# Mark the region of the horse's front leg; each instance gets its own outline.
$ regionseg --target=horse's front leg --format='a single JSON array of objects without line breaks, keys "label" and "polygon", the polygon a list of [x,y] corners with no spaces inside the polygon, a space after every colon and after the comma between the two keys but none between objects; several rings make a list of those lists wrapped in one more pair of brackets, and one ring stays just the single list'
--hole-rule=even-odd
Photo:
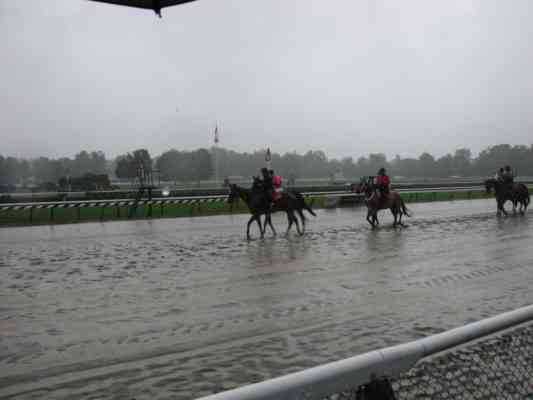
[{"label": "horse's front leg", "polygon": [[290,212],[288,211],[287,210],[288,226],[285,235],[288,236],[288,235],[293,223],[293,217],[292,217]]},{"label": "horse's front leg", "polygon": [[305,215],[304,215],[302,210],[301,209],[297,209],[298,214],[299,214],[302,225],[302,234],[304,234],[306,229],[306,220]]},{"label": "horse's front leg", "polygon": [[300,226],[298,220],[298,219],[294,213],[293,211],[292,214],[296,227],[297,231],[300,236],[304,234],[303,233],[300,228]]},{"label": "horse's front leg", "polygon": [[370,209],[368,209],[367,212],[367,216],[366,218],[372,227],[373,228],[375,227],[378,222],[377,223],[377,219],[376,212],[374,212]]},{"label": "horse's front leg", "polygon": [[502,214],[507,215],[507,214],[503,205],[504,203],[503,201],[499,200],[497,200],[497,216],[501,216]]},{"label": "horse's front leg", "polygon": [[399,219],[398,224],[403,227],[404,225],[402,221],[403,213],[400,209],[399,214]]},{"label": "horse's front leg", "polygon": [[503,202],[502,200],[501,206],[501,210],[504,215],[504,216],[508,216],[508,214],[506,210],[505,209],[505,201],[506,203],[505,199]]},{"label": "horse's front leg", "polygon": [[256,218],[255,214],[254,216],[253,214],[247,224],[247,233],[246,231],[247,240],[249,240],[251,239],[250,234],[250,227],[252,223]]},{"label": "horse's front leg", "polygon": [[299,235],[302,235],[297,217],[295,215],[293,210],[288,210],[287,212],[291,221],[291,223],[288,228],[287,230],[287,234],[288,234],[290,226],[292,225],[292,222],[294,222],[296,226],[297,231]]},{"label": "horse's front leg", "polygon": [[266,216],[265,219],[265,227],[264,229],[261,223],[261,216],[259,215],[257,215],[256,220],[259,227],[260,234],[260,238],[263,239],[264,237],[264,231],[266,228]]},{"label": "horse's front leg", "polygon": [[267,222],[274,236],[278,235],[272,223],[271,219],[271,215],[272,214],[268,213],[266,218],[265,220],[265,224],[264,229],[266,233],[266,228]]},{"label": "horse's front leg", "polygon": [[390,209],[392,214],[394,218],[393,227],[396,227],[398,223],[397,218],[398,220],[398,211],[393,207]]}]

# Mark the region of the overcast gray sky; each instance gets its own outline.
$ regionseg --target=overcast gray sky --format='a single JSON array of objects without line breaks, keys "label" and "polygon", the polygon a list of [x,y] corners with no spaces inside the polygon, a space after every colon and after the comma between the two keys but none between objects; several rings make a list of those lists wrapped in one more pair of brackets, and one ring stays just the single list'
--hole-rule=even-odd
[{"label": "overcast gray sky", "polygon": [[493,143],[533,144],[533,1],[529,0],[281,0],[205,0],[166,9],[161,20],[148,11],[77,0],[0,0],[0,128],[2,143],[0,153],[19,156],[70,156],[81,149],[102,150],[110,157],[142,146],[157,154],[169,148],[188,149],[211,146],[216,120],[221,128],[221,146],[239,151],[249,151],[270,146],[274,152],[324,150],[329,157],[358,156],[372,152],[410,156],[426,151],[439,156],[465,146],[476,152]]}]

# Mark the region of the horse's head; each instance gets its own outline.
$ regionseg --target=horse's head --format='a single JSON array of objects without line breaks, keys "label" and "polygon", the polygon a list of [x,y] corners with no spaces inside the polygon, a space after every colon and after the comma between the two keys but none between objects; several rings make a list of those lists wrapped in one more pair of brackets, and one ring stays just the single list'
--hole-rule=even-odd
[{"label": "horse's head", "polygon": [[239,199],[239,193],[238,188],[236,184],[229,184],[229,195],[227,201],[228,203],[232,204]]},{"label": "horse's head", "polygon": [[252,190],[255,191],[262,191],[263,189],[263,182],[259,177],[255,176],[253,176]]},{"label": "horse's head", "polygon": [[496,185],[497,181],[493,178],[490,178],[486,180],[485,179],[484,183],[486,191],[487,194],[491,193],[492,189],[496,187]]},{"label": "horse's head", "polygon": [[370,196],[372,193],[374,188],[370,181],[367,177],[362,177],[359,183],[354,185],[353,186],[354,190],[353,191],[358,194],[364,193],[366,196]]},{"label": "horse's head", "polygon": [[365,189],[365,187],[366,181],[364,177],[362,177],[359,182],[360,183],[355,183],[351,185],[351,188],[352,192],[359,194],[363,193]]}]

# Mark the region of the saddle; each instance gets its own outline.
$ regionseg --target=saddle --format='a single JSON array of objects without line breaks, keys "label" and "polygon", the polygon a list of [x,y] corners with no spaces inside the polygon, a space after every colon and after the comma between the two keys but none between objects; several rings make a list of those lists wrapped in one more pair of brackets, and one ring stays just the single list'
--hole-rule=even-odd
[{"label": "saddle", "polygon": [[377,189],[376,189],[370,197],[369,200],[373,200],[376,199],[381,203],[383,203],[388,200],[391,199],[391,194],[393,194],[389,191],[388,193],[383,193]]},{"label": "saddle", "polygon": [[275,203],[281,199],[283,194],[281,191],[277,191],[275,189],[272,193],[272,197],[273,203]]}]

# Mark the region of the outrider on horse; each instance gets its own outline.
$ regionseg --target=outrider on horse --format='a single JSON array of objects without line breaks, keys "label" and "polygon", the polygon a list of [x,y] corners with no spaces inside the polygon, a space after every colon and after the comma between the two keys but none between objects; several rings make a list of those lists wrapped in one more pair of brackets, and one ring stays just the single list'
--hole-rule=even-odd
[{"label": "outrider on horse", "polygon": [[[288,225],[286,234],[288,234],[294,222],[298,232],[301,236],[305,231],[305,224],[306,220],[303,210],[305,210],[315,217],[316,215],[310,206],[306,203],[302,194],[295,191],[282,192],[281,187],[281,180],[276,178],[272,171],[262,169],[263,179],[254,176],[252,188],[248,189],[234,184],[230,184],[230,190],[228,201],[231,205],[240,198],[245,202],[251,214],[251,217],[247,224],[247,239],[250,239],[250,226],[256,220],[260,230],[261,238],[263,238],[268,224],[274,236],[277,234],[271,220],[271,214],[275,212],[282,211],[286,212],[288,220]],[[301,229],[295,213],[300,216],[302,227]],[[263,225],[261,222],[261,216],[265,214],[265,220]]]},{"label": "outrider on horse", "polygon": [[501,168],[496,175],[496,177],[488,179],[484,182],[487,193],[491,193],[492,189],[494,189],[497,206],[497,215],[508,215],[504,205],[507,201],[511,201],[513,205],[513,213],[516,213],[516,208],[519,203],[520,205],[519,213],[523,214],[525,213],[530,202],[530,196],[528,188],[525,184],[514,182],[514,175],[510,166],[506,166],[505,168]]},{"label": "outrider on horse", "polygon": [[367,208],[367,216],[366,218],[373,228],[380,224],[377,215],[379,210],[390,209],[394,219],[393,226],[396,227],[397,225],[404,226],[402,219],[402,215],[410,216],[404,202],[399,193],[390,190],[390,179],[387,175],[385,169],[381,167],[376,178],[372,177],[362,178],[360,183],[353,189],[357,193],[365,193],[365,201]]}]

